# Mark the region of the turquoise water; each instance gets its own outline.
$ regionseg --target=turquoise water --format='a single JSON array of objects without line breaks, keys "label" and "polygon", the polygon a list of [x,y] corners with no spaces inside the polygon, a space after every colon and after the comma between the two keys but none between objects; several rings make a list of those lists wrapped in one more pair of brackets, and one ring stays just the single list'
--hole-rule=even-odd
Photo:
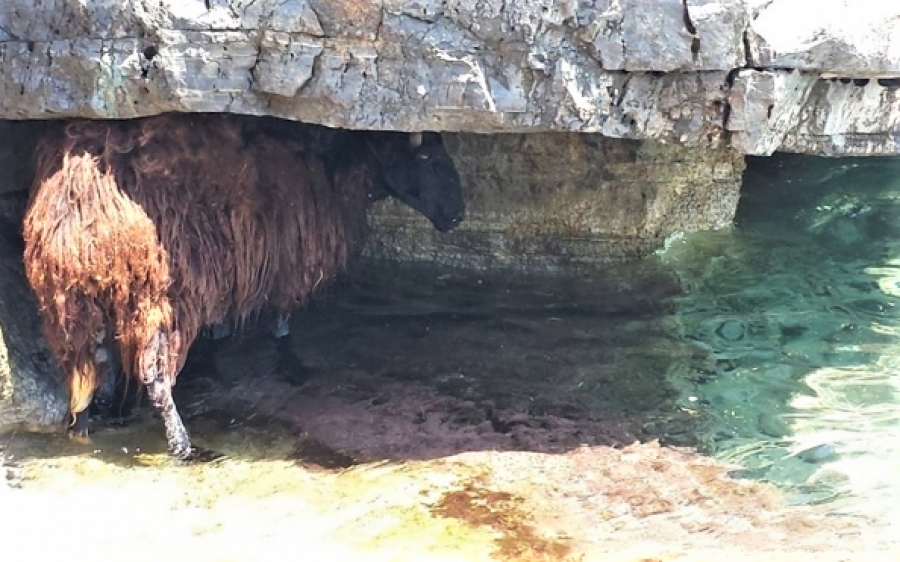
[{"label": "turquoise water", "polygon": [[866,515],[885,521],[897,521],[900,486],[895,477],[900,469],[900,234],[900,158],[834,160],[788,155],[750,161],[735,228],[727,232],[698,234],[672,240],[658,257],[677,271],[687,291],[677,299],[671,325],[679,336],[702,350],[701,359],[689,365],[673,365],[667,379],[680,390],[680,405],[698,417],[697,436],[702,447],[719,459],[740,464],[735,475],[768,481],[783,487],[795,504],[828,502],[837,512]]},{"label": "turquoise water", "polygon": [[803,156],[780,155],[750,160],[735,226],[728,230],[675,237],[645,263],[605,268],[593,275],[553,276],[447,273],[398,269],[384,278],[368,275],[344,285],[295,321],[296,349],[307,364],[322,373],[360,368],[379,377],[420,382],[474,404],[473,408],[506,419],[546,415],[574,420],[591,419],[594,424],[573,436],[547,433],[538,446],[579,440],[612,444],[658,438],[666,445],[688,445],[735,465],[734,476],[768,481],[782,487],[793,504],[826,504],[836,513],[899,521],[900,485],[894,482],[900,462],[900,159],[825,159]]}]

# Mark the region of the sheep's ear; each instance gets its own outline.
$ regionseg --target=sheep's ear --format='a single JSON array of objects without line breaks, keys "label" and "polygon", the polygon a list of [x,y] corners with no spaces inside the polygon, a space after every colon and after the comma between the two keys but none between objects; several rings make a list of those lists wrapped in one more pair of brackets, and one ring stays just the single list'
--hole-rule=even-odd
[{"label": "sheep's ear", "polygon": [[410,143],[410,148],[417,148],[422,145],[423,137],[421,131],[416,133],[411,133],[409,141]]}]

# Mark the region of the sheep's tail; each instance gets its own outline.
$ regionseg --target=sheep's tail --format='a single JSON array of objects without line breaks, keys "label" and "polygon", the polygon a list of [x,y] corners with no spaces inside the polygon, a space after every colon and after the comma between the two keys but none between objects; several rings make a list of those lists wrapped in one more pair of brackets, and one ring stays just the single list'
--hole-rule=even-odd
[{"label": "sheep's tail", "polygon": [[74,425],[75,417],[86,410],[89,406],[93,397],[95,390],[99,387],[99,383],[96,369],[92,361],[86,360],[75,366],[69,371],[70,411],[72,415],[72,422]]},{"label": "sheep's tail", "polygon": [[85,411],[91,404],[91,400],[94,396],[94,391],[97,387],[97,376],[95,371],[91,366],[83,369],[73,369],[69,383],[69,409],[72,413],[74,423],[74,416],[81,412]]}]

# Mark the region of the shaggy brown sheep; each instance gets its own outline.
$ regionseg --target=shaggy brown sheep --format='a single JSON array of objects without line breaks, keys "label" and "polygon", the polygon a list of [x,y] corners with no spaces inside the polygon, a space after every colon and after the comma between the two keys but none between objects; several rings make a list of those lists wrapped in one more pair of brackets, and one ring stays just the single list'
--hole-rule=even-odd
[{"label": "shaggy brown sheep", "polygon": [[390,194],[426,215],[439,230],[448,231],[460,223],[464,210],[458,175],[437,134],[347,133],[335,149],[338,156],[323,159],[295,143],[281,142],[251,118],[225,114],[167,115],[124,121],[75,120],[42,137],[36,149],[34,185],[24,223],[26,274],[40,304],[45,337],[64,374],[70,392],[71,438],[87,440],[87,411],[95,392],[111,374],[114,350],[126,376],[140,381],[165,424],[169,450],[176,458],[188,458],[193,448],[170,393],[192,343],[203,326],[239,322],[267,306],[284,320],[296,306],[303,306],[318,287],[335,277],[358,252],[366,230],[366,212],[372,202]]}]

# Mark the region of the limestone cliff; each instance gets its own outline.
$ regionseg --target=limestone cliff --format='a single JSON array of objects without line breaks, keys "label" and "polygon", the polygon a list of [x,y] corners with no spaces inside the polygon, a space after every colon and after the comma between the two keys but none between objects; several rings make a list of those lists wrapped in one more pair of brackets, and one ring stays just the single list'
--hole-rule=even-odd
[{"label": "limestone cliff", "polygon": [[900,114],[895,95],[900,69],[900,4],[871,0],[850,4],[841,0],[385,0],[373,2],[354,0],[7,0],[0,4],[0,118],[29,119],[65,116],[130,117],[168,111],[225,111],[276,116],[341,127],[480,132],[592,132],[615,138],[653,139],[700,147],[729,144],[744,154],[768,154],[775,150],[838,154],[896,153],[894,133]]}]

